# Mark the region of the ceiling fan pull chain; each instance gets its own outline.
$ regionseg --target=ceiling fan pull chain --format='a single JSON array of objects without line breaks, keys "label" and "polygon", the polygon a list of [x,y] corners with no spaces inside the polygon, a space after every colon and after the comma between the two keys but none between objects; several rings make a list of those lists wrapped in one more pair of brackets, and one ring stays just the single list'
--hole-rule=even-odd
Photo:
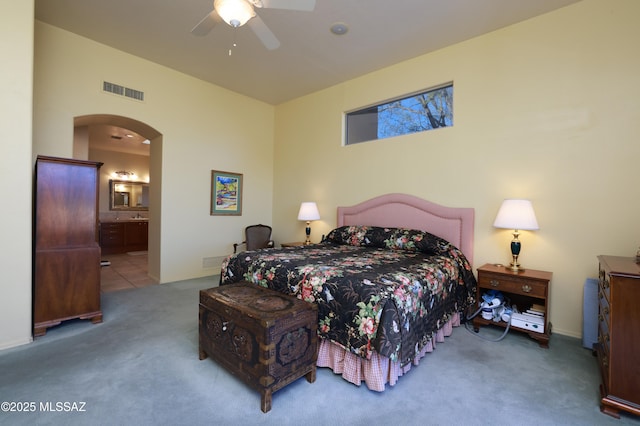
[{"label": "ceiling fan pull chain", "polygon": [[237,47],[236,39],[237,29],[238,28],[234,28],[233,33],[233,38],[232,47],[230,47],[228,52],[228,56],[232,56],[232,49],[236,47]]},{"label": "ceiling fan pull chain", "polygon": [[237,28],[234,28],[233,31],[233,39],[231,42],[231,46],[229,49],[229,55],[230,57],[233,52],[233,48],[238,46],[238,43],[236,43],[236,35],[238,32]]}]

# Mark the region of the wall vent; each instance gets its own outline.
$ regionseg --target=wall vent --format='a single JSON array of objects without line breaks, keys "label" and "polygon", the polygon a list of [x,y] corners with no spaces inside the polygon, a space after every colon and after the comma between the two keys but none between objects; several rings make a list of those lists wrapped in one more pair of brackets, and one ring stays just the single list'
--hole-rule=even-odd
[{"label": "wall vent", "polygon": [[103,81],[103,91],[136,100],[140,101],[144,101],[144,92],[137,90],[129,88],[116,84],[105,81]]}]

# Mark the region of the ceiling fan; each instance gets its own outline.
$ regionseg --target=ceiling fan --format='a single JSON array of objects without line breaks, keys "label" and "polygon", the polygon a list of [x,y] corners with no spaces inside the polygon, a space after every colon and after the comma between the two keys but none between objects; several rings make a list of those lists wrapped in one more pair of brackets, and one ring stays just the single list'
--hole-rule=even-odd
[{"label": "ceiling fan", "polygon": [[223,21],[232,27],[237,28],[246,24],[251,28],[267,49],[272,50],[276,49],[280,46],[280,42],[255,11],[255,8],[267,8],[302,11],[312,11],[315,6],[315,0],[214,0],[213,4],[214,9],[197,24],[191,31],[194,35],[203,36],[207,35],[218,22]]}]

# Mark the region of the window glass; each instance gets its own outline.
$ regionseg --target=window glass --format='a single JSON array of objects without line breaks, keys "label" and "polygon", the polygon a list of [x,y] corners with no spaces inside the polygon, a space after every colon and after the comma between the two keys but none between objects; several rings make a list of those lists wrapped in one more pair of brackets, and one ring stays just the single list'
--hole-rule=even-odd
[{"label": "window glass", "polygon": [[357,110],[346,114],[346,127],[345,144],[347,145],[430,130],[443,127],[449,127],[453,125],[453,83],[443,86],[389,101],[384,103]]}]

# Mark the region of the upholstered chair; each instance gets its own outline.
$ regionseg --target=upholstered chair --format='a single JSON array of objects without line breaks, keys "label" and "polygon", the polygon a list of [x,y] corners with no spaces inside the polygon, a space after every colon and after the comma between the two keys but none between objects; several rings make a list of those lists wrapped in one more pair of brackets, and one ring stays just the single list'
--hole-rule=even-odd
[{"label": "upholstered chair", "polygon": [[240,243],[234,243],[234,253],[236,253],[240,245],[245,245],[247,251],[265,248],[270,248],[274,247],[274,242],[271,238],[272,228],[266,225],[259,224],[257,225],[252,225],[245,228],[245,240]]}]

